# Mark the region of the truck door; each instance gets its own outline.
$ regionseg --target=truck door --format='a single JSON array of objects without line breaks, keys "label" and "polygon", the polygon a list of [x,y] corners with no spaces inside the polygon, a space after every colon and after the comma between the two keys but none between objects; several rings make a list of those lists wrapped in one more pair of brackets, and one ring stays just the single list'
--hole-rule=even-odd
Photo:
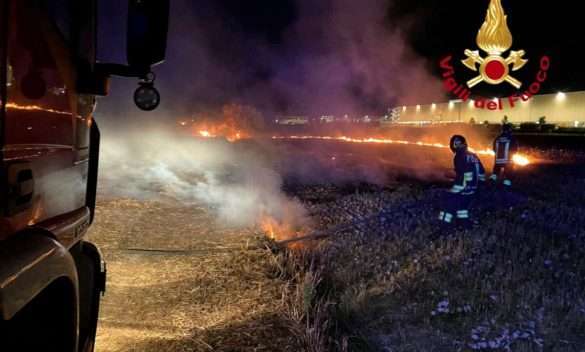
[{"label": "truck door", "polygon": [[[6,65],[7,37],[7,25],[8,21],[7,17],[8,15],[7,2],[4,0],[0,0],[0,183],[1,181],[1,174],[2,166],[1,164],[3,159],[2,155],[3,139],[3,131],[5,108],[8,70]],[[2,194],[0,190],[0,198]],[[1,227],[0,232],[1,234]]]},{"label": "truck door", "polygon": [[[81,97],[76,93],[77,65],[76,41],[80,35],[76,14],[75,0],[31,0],[27,1],[8,1],[10,13],[8,17],[7,59],[7,95],[3,128],[3,159],[7,170],[9,189],[13,190],[5,207],[4,221],[13,233],[28,226],[38,225],[56,218],[62,218],[84,208],[88,166],[87,135],[91,121],[90,116],[94,101],[89,97]],[[73,244],[76,239],[67,234],[61,241],[65,244]]]}]

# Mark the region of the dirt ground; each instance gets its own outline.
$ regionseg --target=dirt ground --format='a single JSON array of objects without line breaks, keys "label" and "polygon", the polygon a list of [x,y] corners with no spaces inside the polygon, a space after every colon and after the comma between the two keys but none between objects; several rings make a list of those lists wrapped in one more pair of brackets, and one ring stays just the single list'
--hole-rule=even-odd
[{"label": "dirt ground", "polygon": [[269,251],[258,247],[260,241],[254,238],[254,231],[228,229],[216,224],[207,209],[195,206],[172,206],[165,203],[117,199],[105,201],[98,205],[96,223],[92,227],[89,238],[102,249],[108,266],[108,290],[102,302],[96,349],[98,352],[139,351],[297,351],[298,347],[290,336],[286,319],[282,314],[282,289],[284,282],[272,277],[266,268],[271,255]]}]

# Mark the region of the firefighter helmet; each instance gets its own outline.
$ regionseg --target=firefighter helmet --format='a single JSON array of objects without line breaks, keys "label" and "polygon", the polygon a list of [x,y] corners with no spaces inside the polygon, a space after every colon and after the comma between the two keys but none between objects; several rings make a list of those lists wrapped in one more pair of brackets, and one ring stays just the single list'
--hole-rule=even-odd
[{"label": "firefighter helmet", "polygon": [[454,135],[451,139],[450,143],[450,147],[451,149],[454,153],[458,151],[458,150],[462,150],[467,149],[468,146],[465,137],[464,137],[460,135]]}]

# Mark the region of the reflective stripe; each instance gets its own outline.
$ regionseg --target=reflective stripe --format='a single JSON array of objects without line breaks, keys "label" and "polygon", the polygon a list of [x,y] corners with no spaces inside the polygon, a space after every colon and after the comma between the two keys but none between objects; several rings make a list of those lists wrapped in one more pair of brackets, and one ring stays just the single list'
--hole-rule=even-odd
[{"label": "reflective stripe", "polygon": [[478,177],[480,181],[486,181],[486,176],[485,175],[481,175]]},{"label": "reflective stripe", "polygon": [[439,216],[439,220],[443,221],[447,223],[451,223],[453,218],[453,215],[449,213],[444,212],[442,211]]},{"label": "reflective stripe", "polygon": [[497,181],[498,177],[498,176],[494,174],[495,175],[493,175],[489,178],[494,181]]},{"label": "reflective stripe", "polygon": [[454,193],[458,193],[462,192],[465,188],[464,186],[457,185],[453,185],[452,189],[451,187],[451,192]]},{"label": "reflective stripe", "polygon": [[503,183],[505,186],[512,186],[512,181],[510,180],[504,180]]},{"label": "reflective stripe", "polygon": [[449,213],[446,213],[443,220],[447,223],[451,223],[453,219],[453,215]]},{"label": "reflective stripe", "polygon": [[464,211],[458,211],[457,214],[457,218],[460,219],[468,219],[469,217],[469,212],[466,210],[462,210]]},{"label": "reflective stripe", "polygon": [[473,179],[473,174],[474,176],[473,172],[469,172],[464,174],[464,180],[467,181],[472,181]]}]

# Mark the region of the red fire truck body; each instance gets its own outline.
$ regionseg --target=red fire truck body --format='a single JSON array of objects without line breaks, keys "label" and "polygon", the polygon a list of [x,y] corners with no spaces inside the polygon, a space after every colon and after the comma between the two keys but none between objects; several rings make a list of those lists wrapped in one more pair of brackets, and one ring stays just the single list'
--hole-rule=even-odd
[{"label": "red fire truck body", "polygon": [[[0,351],[92,351],[96,332],[100,296],[105,291],[105,267],[99,249],[83,239],[93,219],[96,196],[100,133],[92,115],[96,105],[96,96],[106,94],[109,74],[135,76],[141,79],[141,86],[135,96],[138,104],[158,95],[152,86],[150,67],[164,59],[166,32],[168,25],[168,0],[129,0],[129,66],[100,64],[96,62],[96,46],[97,0],[0,0]],[[143,109],[152,109],[159,103],[151,101]]]}]

